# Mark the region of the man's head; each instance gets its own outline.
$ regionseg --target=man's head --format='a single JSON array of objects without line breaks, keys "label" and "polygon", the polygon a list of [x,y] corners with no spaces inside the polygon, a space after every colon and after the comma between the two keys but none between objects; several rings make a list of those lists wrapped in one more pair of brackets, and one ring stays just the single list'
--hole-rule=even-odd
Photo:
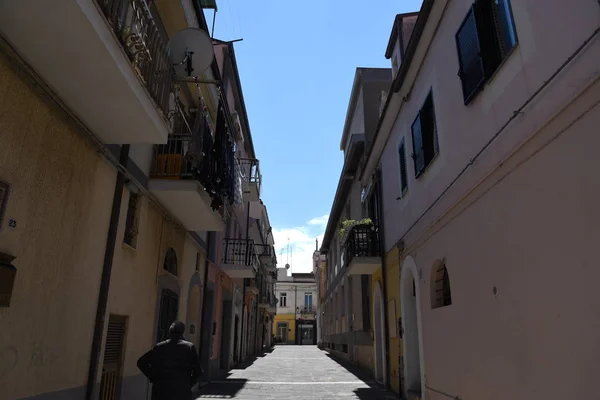
[{"label": "man's head", "polygon": [[171,325],[169,329],[169,332],[171,336],[182,336],[185,332],[185,324],[180,321],[176,321],[171,324]]}]

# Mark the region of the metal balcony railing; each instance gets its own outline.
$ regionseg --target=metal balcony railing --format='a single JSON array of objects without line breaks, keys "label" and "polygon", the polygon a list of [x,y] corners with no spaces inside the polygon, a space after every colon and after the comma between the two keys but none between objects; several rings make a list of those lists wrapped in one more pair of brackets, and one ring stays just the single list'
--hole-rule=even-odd
[{"label": "metal balcony railing", "polygon": [[172,66],[167,54],[167,45],[162,27],[157,24],[151,13],[145,0],[96,0],[108,22],[117,37],[130,60],[133,68],[144,83],[150,95],[166,119],[169,109],[169,96],[171,89]]},{"label": "metal balcony railing", "polygon": [[[173,129],[165,145],[155,145],[154,150],[154,155],[151,167],[151,178],[158,179],[196,179],[202,184],[213,200],[213,208],[217,208],[225,202],[225,198],[232,200],[234,196],[235,176],[235,161],[233,149],[233,143],[230,139],[226,130],[215,133],[215,140],[209,124],[209,116],[202,111],[187,116],[183,111],[179,105],[177,111],[170,116]],[[219,123],[224,123],[225,116],[220,107]]]},{"label": "metal balcony railing", "polygon": [[251,267],[256,271],[258,267],[258,257],[256,253],[253,240],[241,239],[224,239],[223,244],[223,264],[232,265],[243,267]]},{"label": "metal balcony railing", "polygon": [[356,225],[351,228],[344,246],[345,265],[349,265],[354,257],[380,257],[380,238],[378,226],[372,225]]},{"label": "metal balcony railing", "polygon": [[257,186],[258,193],[260,194],[261,186],[261,180],[262,178],[259,167],[259,160],[255,159],[240,158],[238,159],[243,179],[245,184],[253,184]]}]

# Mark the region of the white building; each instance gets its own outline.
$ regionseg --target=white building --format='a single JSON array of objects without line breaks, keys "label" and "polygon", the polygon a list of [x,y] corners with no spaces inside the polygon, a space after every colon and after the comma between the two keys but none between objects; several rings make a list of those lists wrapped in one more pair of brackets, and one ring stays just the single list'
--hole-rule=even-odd
[{"label": "white building", "polygon": [[273,324],[273,334],[279,343],[294,344],[308,344],[312,345],[316,344],[317,287],[316,281],[313,273],[292,273],[290,277],[286,268],[277,268],[278,273],[275,291],[277,301],[277,313],[275,316]]}]

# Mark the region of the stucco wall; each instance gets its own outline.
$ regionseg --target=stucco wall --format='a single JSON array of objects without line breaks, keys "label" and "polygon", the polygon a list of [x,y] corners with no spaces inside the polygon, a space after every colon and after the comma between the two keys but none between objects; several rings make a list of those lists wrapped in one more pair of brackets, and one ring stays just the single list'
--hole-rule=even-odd
[{"label": "stucco wall", "polygon": [[[29,82],[19,77],[0,55],[0,134],[2,150],[0,154],[0,180],[12,185],[4,222],[0,230],[0,251],[17,257],[14,262],[17,272],[11,305],[0,309],[0,383],[3,398],[10,399],[83,386],[86,382],[99,283],[116,174],[72,127],[66,118],[36,92]],[[18,222],[15,230],[7,226],[9,218]]]}]

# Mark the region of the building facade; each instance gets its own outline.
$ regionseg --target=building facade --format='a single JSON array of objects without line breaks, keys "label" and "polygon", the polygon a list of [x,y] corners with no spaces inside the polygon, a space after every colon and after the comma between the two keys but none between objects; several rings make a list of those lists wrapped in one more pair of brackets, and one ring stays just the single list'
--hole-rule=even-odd
[{"label": "building facade", "polygon": [[[390,86],[392,73],[391,69],[357,68],[340,146],[345,158],[343,168],[320,250],[324,263],[320,285],[322,289],[321,302],[323,326],[321,330],[323,346],[333,353],[369,370],[377,369],[376,378],[384,383],[383,363],[377,364],[380,359],[374,356],[376,351],[383,357],[387,352],[376,346],[385,341],[374,340],[377,335],[383,337],[385,330],[382,323],[384,297],[381,291],[380,222],[376,197],[363,190],[358,178],[364,161],[366,149],[371,145],[380,115],[382,103]],[[375,309],[373,305],[373,298],[377,298]]]},{"label": "building facade", "polygon": [[277,268],[277,281],[275,285],[275,294],[277,298],[277,311],[272,324],[272,333],[277,343],[285,344],[312,345],[317,344],[317,287],[315,278],[313,273],[293,273],[288,276],[287,268]]},{"label": "building facade", "polygon": [[[392,79],[379,121],[357,177],[364,199],[375,194],[379,223],[356,224],[352,229],[364,251],[355,252],[356,246],[349,238],[344,247],[355,255],[347,269],[376,264],[369,256],[377,255],[383,266],[373,293],[374,376],[379,379],[381,369],[389,385],[409,398],[443,399],[448,398],[594,397],[596,391],[591,377],[598,369],[598,363],[588,356],[600,327],[596,319],[597,300],[586,296],[596,276],[592,243],[600,231],[590,225],[599,193],[594,174],[598,158],[591,153],[598,143],[596,126],[600,123],[600,40],[600,8],[596,1],[549,2],[541,13],[533,1],[493,1],[458,2],[425,0],[419,13],[397,16],[386,56],[392,61]],[[362,229],[377,226],[381,253],[376,255]],[[327,247],[327,270],[337,263]],[[377,322],[379,303],[384,310]],[[548,386],[548,381],[559,381],[563,384]]]},{"label": "building facade", "polygon": [[[137,368],[136,360],[167,334],[169,325],[178,318],[187,324],[186,338],[197,346],[208,380],[270,343],[266,341],[250,342],[249,332],[269,326],[259,315],[274,315],[274,301],[264,299],[270,307],[252,311],[244,282],[227,263],[227,232],[239,215],[256,203],[256,174],[244,168],[245,158],[255,158],[237,70],[223,67],[225,58],[235,64],[232,47],[214,43],[215,60],[203,77],[220,85],[178,82],[165,50],[170,37],[181,29],[192,27],[207,31],[202,9],[194,2],[126,0],[121,2],[92,0],[49,5],[28,2],[0,4],[0,209],[0,343],[0,386],[6,399],[60,398],[65,399],[146,399],[150,384]],[[271,251],[255,252],[257,261],[252,277],[265,276],[276,267],[271,238],[266,235],[260,244]],[[262,282],[260,294],[274,293],[274,275]],[[262,225],[270,232],[266,210],[263,204]],[[23,26],[33,28],[25,36]]]}]

